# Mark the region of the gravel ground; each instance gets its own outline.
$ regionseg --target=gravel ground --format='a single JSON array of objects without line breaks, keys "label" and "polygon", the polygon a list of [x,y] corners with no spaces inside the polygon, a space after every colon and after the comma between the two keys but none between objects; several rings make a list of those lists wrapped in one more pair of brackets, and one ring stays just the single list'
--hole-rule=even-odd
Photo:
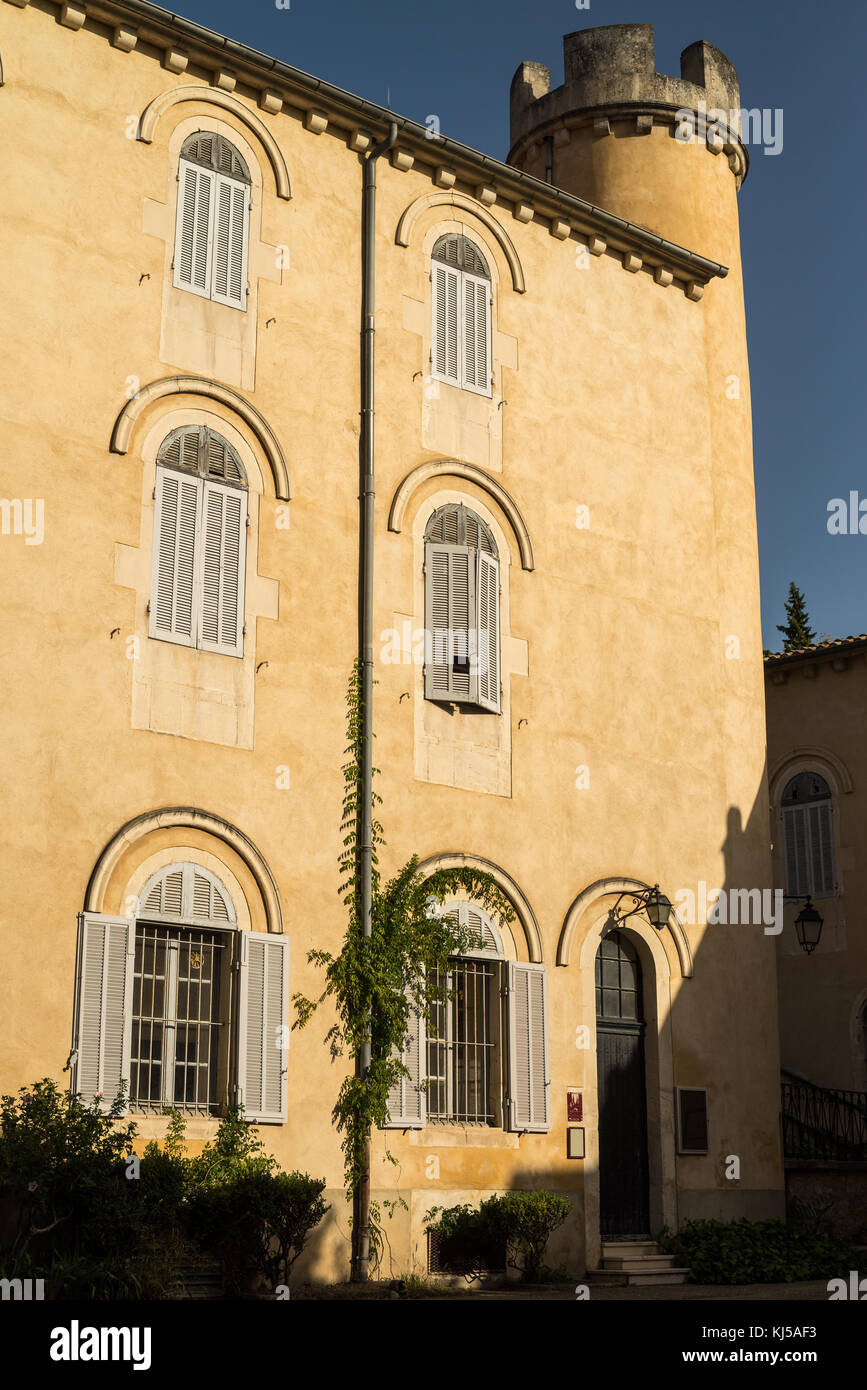
[{"label": "gravel ground", "polygon": [[[743,1286],[708,1286],[691,1284],[662,1286],[626,1286],[590,1285],[590,1301],[743,1301],[828,1301],[827,1281],[808,1281],[788,1284],[763,1284]],[[575,1301],[575,1284],[524,1286],[513,1290],[485,1289],[412,1291],[407,1301],[442,1301],[469,1300],[496,1301]],[[389,1283],[371,1283],[365,1286],[338,1285],[326,1286],[301,1286],[292,1290],[292,1300],[398,1300]]]}]

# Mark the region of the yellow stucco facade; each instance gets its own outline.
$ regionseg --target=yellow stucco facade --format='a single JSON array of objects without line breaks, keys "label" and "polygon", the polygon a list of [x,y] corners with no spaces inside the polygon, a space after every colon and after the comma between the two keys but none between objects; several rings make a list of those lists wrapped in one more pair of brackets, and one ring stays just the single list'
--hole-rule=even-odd
[{"label": "yellow stucco facade", "polygon": [[[6,784],[2,1090],[48,1075],[61,1080],[74,1018],[77,918],[84,911],[122,919],[158,870],[180,861],[213,872],[232,898],[239,930],[288,936],[292,993],[318,991],[308,949],[338,949],[345,924],[337,890],[346,685],[356,651],[361,161],[389,114],[263,61],[147,5],[4,3],[0,15],[4,263],[0,382],[10,523],[2,535]],[[675,140],[671,123],[639,124],[640,103],[600,128],[563,123],[553,186],[534,152],[516,143],[510,168],[401,122],[395,151],[379,160],[376,218],[376,454],[375,631],[381,634],[374,716],[387,875],[411,855],[494,866],[517,910],[504,958],[546,965],[549,1129],[540,1133],[443,1123],[375,1136],[374,1198],[405,1200],[389,1228],[394,1273],[425,1269],[424,1211],[515,1187],[541,1186],[569,1195],[574,1210],[549,1256],[576,1274],[598,1263],[601,1245],[594,961],[610,907],[628,887],[765,889],[772,886],[749,386],[736,208],[743,154]],[[674,920],[662,933],[637,916],[624,927],[643,968],[650,1231],[698,1217],[782,1214],[775,942],[762,926]],[[157,452],[169,432],[204,425],[233,445],[248,480],[242,657],[149,637]],[[424,627],[425,529],[435,508],[461,501],[489,526],[500,558],[500,713],[429,700],[412,633]],[[197,130],[224,136],[250,170],[246,309],[197,296],[173,284],[179,151]],[[322,1278],[344,1274],[349,1224],[331,1110],[340,1080],[317,1019],[289,1043],[287,1120],[261,1129],[281,1165],[326,1177],[333,1208],[298,1272]],[[431,372],[431,249],[445,233],[466,237],[484,255],[491,277],[491,395],[435,381]],[[675,1087],[708,1089],[708,1153],[677,1152]],[[567,1090],[582,1091],[586,1157],[566,1159]],[[15,526],[14,499],[44,505],[42,543]],[[188,1133],[199,1144],[216,1131],[216,1118],[192,1117]],[[141,1116],[144,1138],[164,1132],[163,1117]]]}]

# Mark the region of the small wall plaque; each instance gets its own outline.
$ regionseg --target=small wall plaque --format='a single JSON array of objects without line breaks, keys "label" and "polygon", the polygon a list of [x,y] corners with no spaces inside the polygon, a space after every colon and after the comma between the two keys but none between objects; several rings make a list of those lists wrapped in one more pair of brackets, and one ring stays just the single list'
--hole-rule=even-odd
[{"label": "small wall plaque", "polygon": [[585,1132],[583,1127],[567,1127],[567,1159],[583,1159],[585,1156]]},{"label": "small wall plaque", "polygon": [[581,1090],[569,1089],[567,1092],[567,1120],[571,1122],[577,1121],[580,1122],[583,1118],[583,1096]]}]

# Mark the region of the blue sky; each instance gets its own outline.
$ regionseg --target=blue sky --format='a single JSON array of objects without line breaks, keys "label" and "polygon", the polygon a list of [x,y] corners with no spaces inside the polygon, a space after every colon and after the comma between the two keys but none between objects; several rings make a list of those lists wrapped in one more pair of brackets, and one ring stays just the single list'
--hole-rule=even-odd
[{"label": "blue sky", "polygon": [[867,7],[855,0],[827,0],[823,6],[803,0],[730,0],[723,5],[697,0],[645,0],[642,4],[591,0],[589,9],[577,9],[573,0],[439,0],[436,5],[393,0],[291,0],[287,10],[268,0],[246,7],[224,0],[183,0],[183,15],[419,121],[436,112],[444,133],[502,159],[508,151],[508,90],[513,71],[524,58],[545,62],[552,70],[552,85],[562,83],[562,35],[575,29],[625,22],[651,22],[655,29],[657,71],[678,75],[680,50],[701,38],[724,50],[738,69],[743,107],[783,108],[783,149],[774,157],[752,148],[752,168],[740,195],[741,233],[747,299],[765,646],[776,650],[784,600],[792,578],[804,590],[815,632],[834,637],[867,631],[867,535],[829,535],[828,500],[857,491],[867,507],[864,353],[867,287],[862,251],[867,213],[867,182],[864,151],[864,56],[867,49]]}]

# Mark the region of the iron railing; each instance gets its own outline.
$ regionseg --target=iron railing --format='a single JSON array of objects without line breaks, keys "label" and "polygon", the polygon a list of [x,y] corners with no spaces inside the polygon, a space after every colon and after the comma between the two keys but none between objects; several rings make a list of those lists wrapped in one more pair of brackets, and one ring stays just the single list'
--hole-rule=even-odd
[{"label": "iron railing", "polygon": [[784,1154],[786,1159],[846,1161],[867,1161],[867,1093],[818,1087],[809,1083],[782,1083],[782,1119]]}]

